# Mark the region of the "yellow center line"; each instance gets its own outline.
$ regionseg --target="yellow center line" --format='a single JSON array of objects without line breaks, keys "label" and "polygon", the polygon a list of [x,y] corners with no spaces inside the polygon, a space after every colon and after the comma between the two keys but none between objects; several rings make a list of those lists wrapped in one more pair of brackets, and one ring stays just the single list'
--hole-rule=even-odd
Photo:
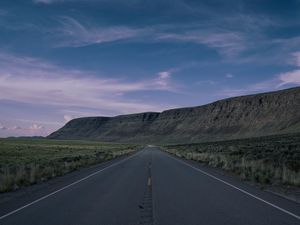
[{"label": "yellow center line", "polygon": [[151,177],[148,177],[148,186],[151,186],[152,181]]}]

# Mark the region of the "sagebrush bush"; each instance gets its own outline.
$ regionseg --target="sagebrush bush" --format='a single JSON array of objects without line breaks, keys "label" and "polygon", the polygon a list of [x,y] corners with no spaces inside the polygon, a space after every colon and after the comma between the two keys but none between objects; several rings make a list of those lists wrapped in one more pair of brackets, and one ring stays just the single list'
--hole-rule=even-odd
[{"label": "sagebrush bush", "polygon": [[265,184],[283,184],[287,185],[300,186],[300,134],[294,134],[290,135],[274,136],[218,142],[203,143],[182,145],[174,145],[164,146],[165,150],[180,157],[197,161],[207,164],[214,167],[218,167],[238,174],[241,178]]},{"label": "sagebrush bush", "polygon": [[86,166],[98,163],[115,158],[119,156],[129,154],[136,150],[140,146],[136,145],[130,145],[106,143],[79,141],[66,141],[44,140],[18,140],[0,139],[0,192],[3,192],[17,189],[23,186],[25,186],[50,179],[54,177],[63,175],[70,172]]}]

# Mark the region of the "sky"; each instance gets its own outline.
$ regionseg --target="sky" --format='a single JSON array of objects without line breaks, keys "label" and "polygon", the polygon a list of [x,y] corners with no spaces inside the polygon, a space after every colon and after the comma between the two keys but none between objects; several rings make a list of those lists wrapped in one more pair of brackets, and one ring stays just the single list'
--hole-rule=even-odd
[{"label": "sky", "polygon": [[57,0],[1,0],[0,5],[0,137],[17,136],[46,136],[74,118],[89,116],[110,116],[149,111],[162,111],[166,109],[201,105],[229,97],[279,90],[300,85],[300,0],[294,0],[194,0]]}]

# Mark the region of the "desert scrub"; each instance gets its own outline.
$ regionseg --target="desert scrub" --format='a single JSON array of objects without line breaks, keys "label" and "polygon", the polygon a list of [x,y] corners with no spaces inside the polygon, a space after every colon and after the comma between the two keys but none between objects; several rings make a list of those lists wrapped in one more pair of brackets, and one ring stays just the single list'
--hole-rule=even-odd
[{"label": "desert scrub", "polygon": [[69,141],[38,139],[0,139],[0,192],[10,191],[25,186],[50,179],[70,172],[86,166],[113,159],[122,155],[131,154],[141,146],[130,144],[122,144],[108,143],[89,141]]},{"label": "desert scrub", "polygon": [[255,138],[226,141],[203,143],[172,145],[163,146],[165,150],[180,157],[197,161],[232,172],[238,175],[243,179],[249,180],[264,184],[280,184],[296,186],[300,187],[300,134],[280,135]]}]

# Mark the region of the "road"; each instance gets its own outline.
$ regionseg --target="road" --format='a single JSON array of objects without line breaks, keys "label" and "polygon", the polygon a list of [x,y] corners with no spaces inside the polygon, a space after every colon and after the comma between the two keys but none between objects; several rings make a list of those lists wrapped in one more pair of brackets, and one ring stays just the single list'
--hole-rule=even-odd
[{"label": "road", "polygon": [[55,188],[43,188],[39,196],[34,193],[30,193],[18,199],[12,199],[4,205],[0,205],[0,225],[6,225],[100,225],[135,225],[144,224],[167,225],[289,225],[300,225],[300,205],[296,203],[263,191],[241,182],[235,178],[221,174],[214,170],[196,163],[187,162],[176,158],[154,147],[149,147],[129,157],[107,163],[100,167],[69,178],[59,178],[67,181],[56,184]]}]

